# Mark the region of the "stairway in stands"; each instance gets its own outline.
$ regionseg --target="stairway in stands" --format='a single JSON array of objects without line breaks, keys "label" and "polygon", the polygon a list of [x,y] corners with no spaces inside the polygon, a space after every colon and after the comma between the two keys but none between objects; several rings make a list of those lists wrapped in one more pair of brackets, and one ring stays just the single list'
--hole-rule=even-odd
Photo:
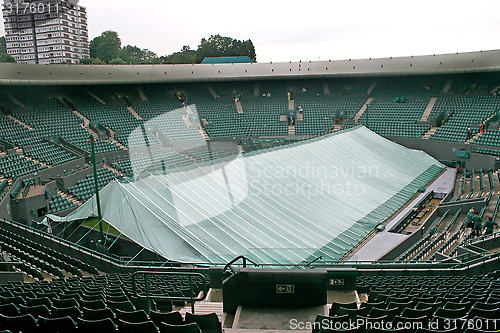
[{"label": "stairway in stands", "polygon": [[57,194],[58,194],[63,198],[71,202],[76,205],[80,206],[83,202],[77,199],[73,196],[69,194],[58,189],[57,190]]},{"label": "stairway in stands", "polygon": [[373,90],[376,86],[377,82],[373,82],[367,90],[367,95],[370,95]]},{"label": "stairway in stands", "polygon": [[72,110],[73,113],[81,119],[83,120],[83,122],[82,127],[90,134],[95,138],[97,139],[98,138],[98,134],[91,129],[89,125],[91,121],[82,114],[76,110]]},{"label": "stairway in stands", "polygon": [[357,113],[354,118],[355,122],[358,123],[359,121],[359,120],[369,105],[373,100],[373,98],[371,97],[369,98],[368,98],[364,104]]},{"label": "stairway in stands", "polygon": [[480,131],[477,133],[470,139],[465,142],[466,144],[470,144],[472,143],[479,138],[485,133],[483,132],[482,134]]},{"label": "stairway in stands", "polygon": [[33,130],[35,129],[31,127],[27,124],[18,119],[11,115],[8,115],[7,117],[15,122],[19,124],[25,128],[32,131]]},{"label": "stairway in stands", "polygon": [[342,124],[335,124],[333,130],[333,132],[336,132],[341,130],[342,128]]},{"label": "stairway in stands", "polygon": [[442,92],[446,92],[445,93],[449,91],[452,85],[452,80],[450,80],[452,79],[448,80],[443,88]]},{"label": "stairway in stands", "polygon": [[235,105],[239,114],[245,113],[244,112],[244,111],[241,103],[239,99],[235,99]]},{"label": "stairway in stands", "polygon": [[126,107],[129,112],[138,120],[142,120],[143,118],[132,108],[134,107],[129,106],[127,107]]},{"label": "stairway in stands", "polygon": [[420,121],[422,122],[426,122],[428,119],[429,115],[430,115],[435,104],[437,100],[437,97],[431,97],[425,110],[424,111]]},{"label": "stairway in stands", "polygon": [[109,137],[109,141],[110,141],[116,145],[121,149],[124,150],[128,150],[128,148],[122,144],[122,143],[117,140],[116,141],[115,135],[116,133],[108,127],[107,127],[109,131],[110,135]]},{"label": "stairway in stands", "polygon": [[424,135],[422,138],[424,139],[428,139],[437,131],[438,127],[431,127]]}]

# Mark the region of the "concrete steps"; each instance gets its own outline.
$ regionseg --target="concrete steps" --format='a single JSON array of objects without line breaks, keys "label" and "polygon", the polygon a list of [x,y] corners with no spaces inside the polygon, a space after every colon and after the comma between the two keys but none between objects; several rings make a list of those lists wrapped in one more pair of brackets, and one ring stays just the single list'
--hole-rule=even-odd
[{"label": "concrete steps", "polygon": [[87,118],[82,114],[76,110],[72,110],[73,113],[81,119],[83,120],[83,122],[82,127],[90,134],[96,139],[98,138],[98,134],[91,129],[90,128],[89,123],[90,125],[90,120]]},{"label": "concrete steps", "polygon": [[128,106],[127,109],[137,120],[142,120],[143,118],[130,106]]},{"label": "concrete steps", "polygon": [[260,95],[260,86],[257,82],[254,87],[253,96],[255,97],[259,97]]},{"label": "concrete steps", "polygon": [[139,95],[141,99],[141,100],[146,101],[148,100],[142,87],[138,87],[138,89],[137,87]]},{"label": "concrete steps", "polygon": [[207,88],[212,96],[215,98],[213,99],[217,99],[219,96],[218,95],[210,85],[207,85]]},{"label": "concrete steps", "polygon": [[449,91],[452,85],[452,80],[450,80],[452,79],[448,80],[443,88],[442,92],[446,92],[445,93]]},{"label": "concrete steps", "polygon": [[239,114],[245,113],[244,112],[244,111],[241,103],[239,99],[235,99],[235,105]]},{"label": "concrete steps", "polygon": [[296,122],[303,122],[304,120],[304,114],[302,113],[297,113],[296,118]]},{"label": "concrete steps", "polygon": [[106,105],[106,102],[101,99],[96,95],[87,89],[84,91],[87,93],[93,98],[103,105]]},{"label": "concrete steps", "polygon": [[125,176],[125,173],[119,171],[111,166],[107,164],[103,164],[103,168],[105,168],[109,170],[115,174],[118,175]]},{"label": "concrete steps", "polygon": [[373,90],[376,86],[377,82],[373,82],[367,90],[367,95],[370,95]]},{"label": "concrete steps", "polygon": [[121,149],[126,150],[128,150],[128,148],[121,143],[117,140],[116,140],[115,136],[115,132],[108,128],[108,129],[110,133],[109,141],[110,141],[116,145]]},{"label": "concrete steps", "polygon": [[369,105],[373,100],[373,98],[371,97],[367,99],[367,100],[357,113],[354,118],[355,122],[358,123],[361,117],[366,110]]},{"label": "concrete steps", "polygon": [[342,128],[342,124],[335,124],[334,129],[333,127],[333,132],[336,132],[341,130]]},{"label": "concrete steps", "polygon": [[289,100],[288,103],[288,109],[290,110],[294,110],[295,108],[295,101],[293,100]]},{"label": "concrete steps", "polygon": [[483,135],[484,133],[479,132],[477,133],[470,139],[465,142],[465,144],[470,144],[472,143]]},{"label": "concrete steps", "polygon": [[295,125],[289,125],[288,128],[288,135],[290,136],[294,136],[296,132],[296,130]]},{"label": "concrete steps", "polygon": [[425,139],[429,139],[430,137],[431,136],[437,131],[438,127],[431,127],[431,129],[430,129],[424,134],[422,138]]},{"label": "concrete steps", "polygon": [[323,87],[323,92],[325,96],[326,96],[330,95],[330,91],[329,86],[327,82],[324,82]]},{"label": "concrete steps", "polygon": [[[226,316],[223,310],[223,302],[215,302],[204,301],[200,302],[196,302],[194,309],[195,309],[194,313],[198,315],[208,314],[212,313],[216,313],[221,323],[224,323],[225,317]],[[186,306],[180,309],[180,313],[184,316],[186,312],[191,313],[191,305],[187,304]]]},{"label": "concrete steps", "polygon": [[209,141],[211,139],[207,132],[206,132],[205,128],[204,128],[200,126],[199,130],[201,134],[205,141]]},{"label": "concrete steps", "polygon": [[6,93],[6,96],[13,102],[20,107],[24,107],[24,104],[17,99],[17,98],[10,93]]},{"label": "concrete steps", "polygon": [[77,199],[73,196],[64,192],[60,191],[62,190],[57,189],[57,194],[58,194],[65,199],[79,206],[82,204],[83,204],[83,202]]},{"label": "concrete steps", "polygon": [[7,117],[17,123],[25,128],[30,129],[28,130],[33,130],[35,129],[29,126],[29,125],[16,118],[11,115],[8,115]]},{"label": "concrete steps", "polygon": [[425,110],[424,111],[420,121],[424,122],[428,120],[429,115],[430,115],[435,104],[437,100],[437,97],[431,97]]}]

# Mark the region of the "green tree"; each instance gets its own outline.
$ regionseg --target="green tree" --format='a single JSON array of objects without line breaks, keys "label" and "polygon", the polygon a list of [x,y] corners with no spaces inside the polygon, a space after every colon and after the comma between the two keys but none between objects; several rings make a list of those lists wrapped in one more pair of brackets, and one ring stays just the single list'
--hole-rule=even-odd
[{"label": "green tree", "polygon": [[101,60],[102,59],[97,58],[91,58],[90,60],[90,64],[95,65],[100,65],[105,63]]},{"label": "green tree", "polygon": [[211,35],[209,39],[202,38],[196,54],[196,62],[199,63],[206,57],[236,56],[249,56],[254,62],[256,58],[255,50],[251,41],[252,40],[242,41],[228,37],[225,37],[218,35]]},{"label": "green tree", "polygon": [[250,40],[252,39],[248,39],[245,43],[245,47],[246,47],[247,54],[252,61],[254,62],[258,61],[256,59],[256,54],[254,46],[252,41]]},{"label": "green tree", "polygon": [[4,36],[0,37],[0,54],[5,53],[7,53],[6,45],[6,41]]},{"label": "green tree", "polygon": [[143,56],[142,63],[147,64],[153,64],[160,63],[160,61],[156,53],[147,49],[144,49],[143,52]]},{"label": "green tree", "polygon": [[117,32],[113,31],[105,31],[99,36],[93,39],[90,44],[90,54],[91,58],[98,58],[107,63],[108,63],[113,59],[120,58],[121,48],[121,41]]},{"label": "green tree", "polygon": [[128,45],[124,47],[123,47],[121,51],[121,57],[126,63],[139,64],[143,58],[144,57],[144,53],[139,47],[135,46]]},{"label": "green tree", "polygon": [[176,52],[170,55],[161,57],[161,62],[167,64],[191,64],[196,63],[196,51],[192,50],[186,50],[188,51],[180,52]]},{"label": "green tree", "polygon": [[16,62],[15,58],[6,53],[1,53],[0,56],[0,62],[7,63],[16,63]]},{"label": "green tree", "polygon": [[13,57],[8,54],[7,53],[6,43],[5,38],[3,35],[1,38],[0,36],[0,62],[2,62],[15,63],[16,61]]},{"label": "green tree", "polygon": [[147,49],[141,49],[136,46],[126,45],[121,51],[121,57],[126,63],[139,64],[149,64],[160,63],[160,59],[158,57],[154,52]]},{"label": "green tree", "polygon": [[115,65],[119,65],[126,64],[126,63],[123,59],[119,58],[115,58],[108,62],[110,64]]}]

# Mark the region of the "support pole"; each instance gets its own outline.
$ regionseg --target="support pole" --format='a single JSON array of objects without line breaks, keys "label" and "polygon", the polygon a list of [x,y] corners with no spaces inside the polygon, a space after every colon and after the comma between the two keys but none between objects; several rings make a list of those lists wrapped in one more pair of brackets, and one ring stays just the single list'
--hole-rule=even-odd
[{"label": "support pole", "polygon": [[100,202],[99,194],[98,177],[96,164],[95,149],[95,140],[93,136],[91,134],[90,139],[91,145],[92,161],[94,176],[94,180],[96,199],[99,224],[100,237],[102,245],[104,246],[104,236],[102,222],[102,216]]}]

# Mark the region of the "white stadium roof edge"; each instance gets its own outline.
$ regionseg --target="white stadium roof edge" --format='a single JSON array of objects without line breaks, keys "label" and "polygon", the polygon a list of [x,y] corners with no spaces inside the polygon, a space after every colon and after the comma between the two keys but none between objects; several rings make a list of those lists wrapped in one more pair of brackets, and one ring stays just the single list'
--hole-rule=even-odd
[{"label": "white stadium roof edge", "polygon": [[0,85],[76,85],[117,84],[134,84],[181,82],[197,82],[229,80],[233,81],[244,80],[315,78],[424,75],[466,73],[500,71],[500,50],[435,55],[398,57],[370,59],[273,63],[190,64],[178,65],[163,64],[159,65],[37,65],[0,63]]}]

